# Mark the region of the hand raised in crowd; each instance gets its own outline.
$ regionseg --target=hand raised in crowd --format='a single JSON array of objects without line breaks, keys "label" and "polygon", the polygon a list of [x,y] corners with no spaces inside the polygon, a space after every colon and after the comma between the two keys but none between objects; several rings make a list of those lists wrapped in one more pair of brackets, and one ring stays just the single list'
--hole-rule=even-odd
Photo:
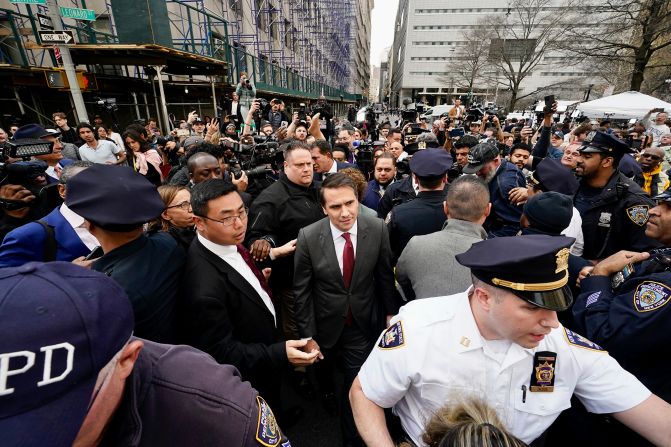
[{"label": "hand raised in crowd", "polygon": [[236,179],[234,175],[231,175],[231,181],[236,187],[239,192],[245,192],[248,186],[248,178],[245,172],[243,170],[242,173],[239,179]]},{"label": "hand raised in crowd", "polygon": [[258,101],[254,101],[250,107],[248,115],[252,114],[260,109],[260,106]]},{"label": "hand raised in crowd", "polygon": [[272,247],[271,246],[270,242],[264,239],[257,239],[252,245],[250,249],[250,253],[255,261],[260,262],[266,259],[268,256]]},{"label": "hand raised in crowd", "polygon": [[610,276],[622,270],[629,264],[634,264],[649,258],[650,254],[647,252],[641,252],[643,253],[621,250],[596,264],[591,273],[592,275],[605,276]]},{"label": "hand raised in crowd", "polygon": [[527,140],[533,135],[533,129],[529,126],[524,126],[520,132],[520,135],[522,139]]},{"label": "hand raised in crowd", "polygon": [[0,187],[0,198],[8,200],[18,201],[22,201],[27,203],[32,202],[36,198],[34,194],[23,186],[19,185],[8,184]]},{"label": "hand raised in crowd", "polygon": [[298,116],[298,112],[296,111],[294,111],[292,115],[292,122],[296,124],[299,122]]},{"label": "hand raised in crowd", "polygon": [[206,130],[207,128],[206,134],[210,136],[214,135],[215,133],[219,131],[219,124],[218,119],[214,118],[209,122],[211,123],[206,124]]},{"label": "hand raised in crowd", "polygon": [[283,257],[293,254],[295,252],[297,239],[294,239],[280,247],[270,249],[274,258]]},{"label": "hand raised in crowd", "polygon": [[517,205],[521,205],[525,203],[528,199],[528,192],[527,188],[523,187],[518,187],[511,189],[509,195],[509,199],[511,203]]},{"label": "hand raised in crowd", "polygon": [[304,352],[302,349],[312,340],[287,340],[285,344],[287,357],[290,363],[294,366],[308,366],[314,363],[318,358],[323,359],[323,356],[318,349],[314,349],[309,352]]},{"label": "hand raised in crowd", "polygon": [[187,121],[188,124],[192,124],[198,115],[197,111],[194,110],[188,114]]},{"label": "hand raised in crowd", "polygon": [[167,141],[165,147],[163,148],[167,151],[172,151],[177,147],[177,143],[174,141]]},{"label": "hand raised in crowd", "polygon": [[287,138],[287,127],[285,126],[279,127],[275,134],[279,142]]}]

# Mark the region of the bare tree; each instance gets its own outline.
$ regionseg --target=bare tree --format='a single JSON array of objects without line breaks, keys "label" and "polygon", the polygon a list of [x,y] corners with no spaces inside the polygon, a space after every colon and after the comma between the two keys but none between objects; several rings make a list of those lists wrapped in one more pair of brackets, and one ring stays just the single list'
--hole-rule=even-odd
[{"label": "bare tree", "polygon": [[451,63],[447,64],[447,68],[450,74],[439,77],[439,80],[448,84],[452,87],[473,91],[474,86],[481,86],[483,82],[491,82],[491,80],[486,78],[484,70],[489,62],[488,60],[489,40],[485,29],[477,28],[462,33],[462,37],[465,44],[459,47],[455,53],[454,59]]},{"label": "bare tree", "polygon": [[644,87],[646,72],[657,69],[665,69],[667,73],[671,67],[671,60],[654,56],[664,52],[671,44],[671,0],[604,0],[599,6],[579,9],[583,16],[596,18],[594,26],[587,26],[572,28],[567,42],[569,50],[593,63],[618,67],[615,71],[621,77],[623,73],[628,78],[629,89],[639,91]]},{"label": "bare tree", "polygon": [[569,0],[565,6],[560,10],[554,7],[552,0],[529,0],[522,5],[511,7],[505,16],[497,15],[487,16],[483,21],[487,28],[491,37],[488,56],[489,62],[493,65],[500,75],[500,83],[511,92],[507,110],[513,110],[518,99],[521,84],[542,61],[545,55],[563,48],[563,42],[572,27],[573,19],[571,13],[573,9],[573,0]]}]

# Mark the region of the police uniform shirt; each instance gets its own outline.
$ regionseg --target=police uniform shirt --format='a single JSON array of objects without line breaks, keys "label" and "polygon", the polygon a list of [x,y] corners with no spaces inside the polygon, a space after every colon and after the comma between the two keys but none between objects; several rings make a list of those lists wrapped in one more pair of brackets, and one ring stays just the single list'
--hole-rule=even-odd
[{"label": "police uniform shirt", "polygon": [[[623,411],[638,405],[651,395],[650,391],[596,344],[560,326],[545,337],[535,349],[526,349],[512,342],[503,356],[504,344],[482,340],[470,307],[467,291],[456,295],[414,301],[404,306],[379,339],[358,375],[366,398],[384,408],[394,407],[394,413],[400,417],[404,430],[417,445],[424,446],[421,437],[426,422],[436,410],[462,396],[471,395],[484,398],[497,412],[511,433],[528,443],[540,436],[564,410],[570,407],[571,396],[575,392],[589,411],[595,413],[610,413]],[[530,385],[534,364],[534,354],[541,351],[557,353],[553,369],[554,389],[550,392],[531,392]]]}]

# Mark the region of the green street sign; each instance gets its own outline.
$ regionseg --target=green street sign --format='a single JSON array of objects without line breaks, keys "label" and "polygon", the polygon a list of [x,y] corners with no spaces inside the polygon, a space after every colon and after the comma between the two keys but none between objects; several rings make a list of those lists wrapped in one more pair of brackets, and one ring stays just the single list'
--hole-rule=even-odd
[{"label": "green street sign", "polygon": [[10,3],[15,4],[33,4],[46,5],[46,0],[10,0]]},{"label": "green street sign", "polygon": [[63,18],[67,18],[79,20],[91,21],[95,21],[95,10],[86,9],[59,7],[60,13]]}]

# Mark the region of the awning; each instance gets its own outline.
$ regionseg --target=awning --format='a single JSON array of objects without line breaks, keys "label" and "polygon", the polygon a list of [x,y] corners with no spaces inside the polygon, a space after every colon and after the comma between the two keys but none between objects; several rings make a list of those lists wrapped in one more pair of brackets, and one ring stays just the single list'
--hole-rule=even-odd
[{"label": "awning", "polygon": [[[227,62],[209,57],[152,44],[76,44],[69,47],[71,56],[75,65],[108,65],[131,66],[164,66],[163,72],[168,74],[181,75],[227,75]],[[54,46],[33,44],[32,48],[50,49]]]}]

